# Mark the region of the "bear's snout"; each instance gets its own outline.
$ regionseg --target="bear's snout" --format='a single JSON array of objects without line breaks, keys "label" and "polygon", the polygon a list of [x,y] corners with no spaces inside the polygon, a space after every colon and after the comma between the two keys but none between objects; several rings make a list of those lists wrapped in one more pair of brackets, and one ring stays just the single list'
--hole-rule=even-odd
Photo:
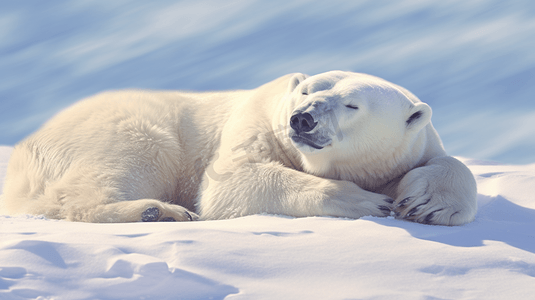
[{"label": "bear's snout", "polygon": [[313,130],[319,122],[315,122],[315,121],[311,114],[306,112],[296,112],[291,116],[290,121],[290,125],[292,129],[294,129],[297,134],[299,134],[303,132],[309,132]]}]

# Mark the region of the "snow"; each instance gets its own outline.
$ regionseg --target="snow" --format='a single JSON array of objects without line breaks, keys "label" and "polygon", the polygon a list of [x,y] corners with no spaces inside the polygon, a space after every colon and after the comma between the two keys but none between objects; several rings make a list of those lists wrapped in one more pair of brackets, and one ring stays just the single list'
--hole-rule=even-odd
[{"label": "snow", "polygon": [[[530,299],[535,293],[535,203],[533,196],[535,181],[535,165],[508,165],[461,158],[475,174],[478,184],[478,213],[474,222],[463,226],[453,227],[423,225],[389,218],[364,217],[358,220],[324,217],[295,218],[275,215],[255,215],[231,220],[171,223],[90,224],[50,220],[37,216],[0,216],[0,299],[331,299]],[[0,147],[0,181],[3,177],[12,147]]]}]

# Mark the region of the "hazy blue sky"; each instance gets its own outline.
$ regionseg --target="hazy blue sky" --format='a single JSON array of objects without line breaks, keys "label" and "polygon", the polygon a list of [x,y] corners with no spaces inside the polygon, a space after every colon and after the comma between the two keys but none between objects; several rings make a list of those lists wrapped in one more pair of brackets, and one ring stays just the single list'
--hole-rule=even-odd
[{"label": "hazy blue sky", "polygon": [[0,144],[13,145],[32,132],[58,111],[81,98],[108,89],[134,88],[206,90],[252,88],[289,72],[317,73],[337,69],[369,73],[404,86],[433,107],[433,122],[450,154],[509,163],[535,163],[535,1],[329,1],[236,1],[49,1],[1,1],[0,6]]}]

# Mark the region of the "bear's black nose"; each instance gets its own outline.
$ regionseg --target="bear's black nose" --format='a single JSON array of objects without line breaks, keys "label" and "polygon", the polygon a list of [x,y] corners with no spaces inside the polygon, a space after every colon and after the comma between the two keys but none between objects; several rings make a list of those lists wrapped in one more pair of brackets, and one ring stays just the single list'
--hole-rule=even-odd
[{"label": "bear's black nose", "polygon": [[309,132],[315,128],[317,124],[309,113],[304,113],[298,112],[291,116],[290,123],[291,128],[295,130],[297,134],[301,133],[302,132]]}]

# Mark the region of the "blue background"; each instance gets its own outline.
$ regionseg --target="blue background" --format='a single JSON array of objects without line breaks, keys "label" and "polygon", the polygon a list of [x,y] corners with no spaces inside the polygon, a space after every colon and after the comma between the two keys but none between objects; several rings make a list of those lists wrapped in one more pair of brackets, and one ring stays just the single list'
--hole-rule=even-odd
[{"label": "blue background", "polygon": [[0,144],[13,145],[35,130],[58,111],[82,98],[104,90],[131,88],[207,90],[253,88],[287,73],[300,72],[311,75],[335,69],[369,73],[406,87],[433,108],[433,122],[451,155],[519,164],[535,163],[535,1],[328,1],[252,1],[48,1],[0,1]]}]

